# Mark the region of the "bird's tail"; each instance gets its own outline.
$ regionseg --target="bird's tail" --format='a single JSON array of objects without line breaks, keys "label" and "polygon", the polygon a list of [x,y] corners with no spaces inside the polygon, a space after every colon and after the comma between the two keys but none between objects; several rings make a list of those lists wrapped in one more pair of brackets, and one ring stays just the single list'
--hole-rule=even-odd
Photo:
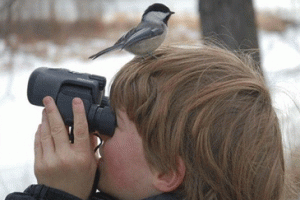
[{"label": "bird's tail", "polygon": [[121,45],[115,45],[113,46],[112,46],[101,51],[89,57],[89,59],[93,59],[93,60],[102,55],[109,52],[114,50],[122,48],[121,47]]}]

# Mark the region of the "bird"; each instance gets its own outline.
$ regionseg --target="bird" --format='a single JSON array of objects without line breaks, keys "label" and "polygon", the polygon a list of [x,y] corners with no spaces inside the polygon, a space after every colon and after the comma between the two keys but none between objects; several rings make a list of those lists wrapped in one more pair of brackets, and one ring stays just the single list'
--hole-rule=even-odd
[{"label": "bird", "polygon": [[149,6],[144,12],[142,16],[141,22],[135,27],[129,31],[118,40],[114,45],[103,50],[89,57],[89,59],[95,59],[104,54],[118,49],[124,49],[129,52],[133,53],[135,55],[143,57],[143,58],[147,56],[152,56],[152,54],[162,43],[165,39],[167,33],[168,27],[168,21],[171,15],[176,12],[171,11],[168,7],[160,3],[156,3]]}]

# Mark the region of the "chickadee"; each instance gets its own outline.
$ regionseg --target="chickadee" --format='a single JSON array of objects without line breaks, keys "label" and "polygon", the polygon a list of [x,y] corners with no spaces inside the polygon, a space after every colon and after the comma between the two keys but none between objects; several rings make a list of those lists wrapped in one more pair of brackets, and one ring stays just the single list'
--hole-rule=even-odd
[{"label": "chickadee", "polygon": [[108,52],[118,49],[123,49],[136,55],[143,57],[147,55],[152,55],[152,52],[160,46],[164,40],[166,36],[167,32],[167,23],[171,15],[174,14],[168,7],[162,4],[156,3],[147,8],[144,13],[141,21],[138,26],[132,29],[126,34],[121,37],[114,45],[95,54],[89,57],[91,59],[95,59],[100,56]]}]

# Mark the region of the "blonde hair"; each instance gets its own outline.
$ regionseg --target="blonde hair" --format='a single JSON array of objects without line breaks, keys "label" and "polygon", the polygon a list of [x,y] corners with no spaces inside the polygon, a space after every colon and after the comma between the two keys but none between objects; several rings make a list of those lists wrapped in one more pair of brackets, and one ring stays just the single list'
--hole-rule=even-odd
[{"label": "blonde hair", "polygon": [[262,76],[254,69],[254,65],[249,57],[238,55],[218,47],[205,45],[198,47],[191,46],[179,47],[163,47],[154,52],[156,59],[151,57],[144,59],[136,57],[122,68],[117,74],[112,85],[110,97],[113,109],[125,109],[129,117],[135,124],[142,138],[146,158],[151,167],[166,173],[170,170],[176,170],[178,155],[182,158],[186,167],[186,174],[182,184],[177,191],[184,199],[192,200],[207,199],[253,199],[276,200],[281,196],[284,179],[284,164],[281,134],[278,123],[277,117],[273,109],[269,92]]}]

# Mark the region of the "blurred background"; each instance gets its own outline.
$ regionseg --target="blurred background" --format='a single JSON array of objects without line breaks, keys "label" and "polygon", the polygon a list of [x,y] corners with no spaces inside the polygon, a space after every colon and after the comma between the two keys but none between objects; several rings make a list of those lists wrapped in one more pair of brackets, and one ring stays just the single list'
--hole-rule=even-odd
[{"label": "blurred background", "polygon": [[[134,26],[138,24],[145,9],[150,5],[159,1],[147,0],[48,0],[0,0],[0,199],[4,199],[8,193],[16,191],[23,191],[28,185],[36,183],[33,171],[33,148],[34,134],[40,121],[42,108],[30,105],[27,99],[27,82],[32,71],[40,66],[59,68],[66,68],[74,71],[90,73],[105,76],[108,81],[106,92],[108,94],[110,81],[119,68],[134,57],[126,51],[116,51],[100,57],[95,60],[88,60],[89,56],[115,43],[115,41]],[[169,32],[166,40],[163,45],[174,43],[201,43],[204,38],[213,38],[221,42],[233,51],[237,50],[250,51],[255,59],[271,90],[274,105],[277,111],[282,126],[284,143],[288,170],[294,180],[300,181],[300,79],[300,0],[233,0],[229,2],[224,0],[213,1],[209,0],[160,0],[175,13],[169,21]],[[298,199],[298,194],[291,194],[289,199]],[[294,188],[299,190],[299,184],[294,184]]]}]

